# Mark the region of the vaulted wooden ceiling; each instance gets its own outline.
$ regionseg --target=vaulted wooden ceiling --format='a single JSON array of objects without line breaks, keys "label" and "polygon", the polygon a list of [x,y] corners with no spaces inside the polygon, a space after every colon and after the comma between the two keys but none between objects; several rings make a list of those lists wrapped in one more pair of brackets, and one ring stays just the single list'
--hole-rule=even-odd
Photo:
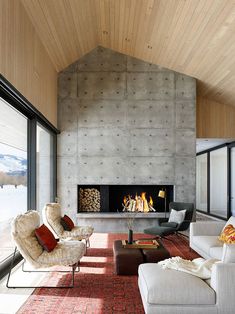
[{"label": "vaulted wooden ceiling", "polygon": [[194,77],[198,79],[198,91],[199,95],[227,104],[235,105],[235,0],[229,0],[21,0],[33,24],[58,71],[62,70],[98,45],[104,46],[128,55],[145,60]]}]

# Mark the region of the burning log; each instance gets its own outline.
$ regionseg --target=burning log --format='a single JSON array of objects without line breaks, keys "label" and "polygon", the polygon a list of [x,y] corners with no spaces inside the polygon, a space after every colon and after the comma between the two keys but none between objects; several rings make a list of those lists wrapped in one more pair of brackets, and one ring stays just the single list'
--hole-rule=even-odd
[{"label": "burning log", "polygon": [[128,197],[124,196],[123,202],[122,207],[123,205],[123,211],[136,212],[143,212],[156,211],[153,207],[153,201],[151,196],[150,195],[149,202],[146,198],[146,192],[141,193],[141,196],[138,196],[137,193],[134,200],[130,195]]}]

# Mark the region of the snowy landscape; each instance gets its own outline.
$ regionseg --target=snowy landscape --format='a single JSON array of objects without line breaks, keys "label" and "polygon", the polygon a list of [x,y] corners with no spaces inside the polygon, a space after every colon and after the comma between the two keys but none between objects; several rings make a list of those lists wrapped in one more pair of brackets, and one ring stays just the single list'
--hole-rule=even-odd
[{"label": "snowy landscape", "polygon": [[27,154],[26,152],[13,147],[8,146],[1,143],[0,146],[0,214],[0,232],[1,236],[0,241],[0,246],[1,250],[0,257],[0,261],[1,261],[12,253],[13,245],[10,234],[11,224],[12,219],[18,215],[18,214],[23,213],[27,210]]}]

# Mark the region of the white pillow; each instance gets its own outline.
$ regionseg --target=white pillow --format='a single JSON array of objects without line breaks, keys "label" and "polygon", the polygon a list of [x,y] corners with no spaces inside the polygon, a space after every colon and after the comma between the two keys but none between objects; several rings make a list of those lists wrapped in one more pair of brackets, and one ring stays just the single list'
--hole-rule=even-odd
[{"label": "white pillow", "polygon": [[170,216],[168,222],[174,222],[178,224],[181,224],[184,220],[186,212],[186,209],[184,210],[179,211],[172,209],[170,213]]}]

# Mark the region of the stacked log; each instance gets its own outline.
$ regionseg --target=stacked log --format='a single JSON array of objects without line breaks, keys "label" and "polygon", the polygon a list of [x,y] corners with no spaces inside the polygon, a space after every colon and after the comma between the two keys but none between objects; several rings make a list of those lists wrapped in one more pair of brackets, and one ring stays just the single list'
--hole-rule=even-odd
[{"label": "stacked log", "polygon": [[84,189],[80,188],[79,193],[79,210],[83,212],[99,212],[100,210],[100,193],[97,189],[93,188],[88,188]]}]

